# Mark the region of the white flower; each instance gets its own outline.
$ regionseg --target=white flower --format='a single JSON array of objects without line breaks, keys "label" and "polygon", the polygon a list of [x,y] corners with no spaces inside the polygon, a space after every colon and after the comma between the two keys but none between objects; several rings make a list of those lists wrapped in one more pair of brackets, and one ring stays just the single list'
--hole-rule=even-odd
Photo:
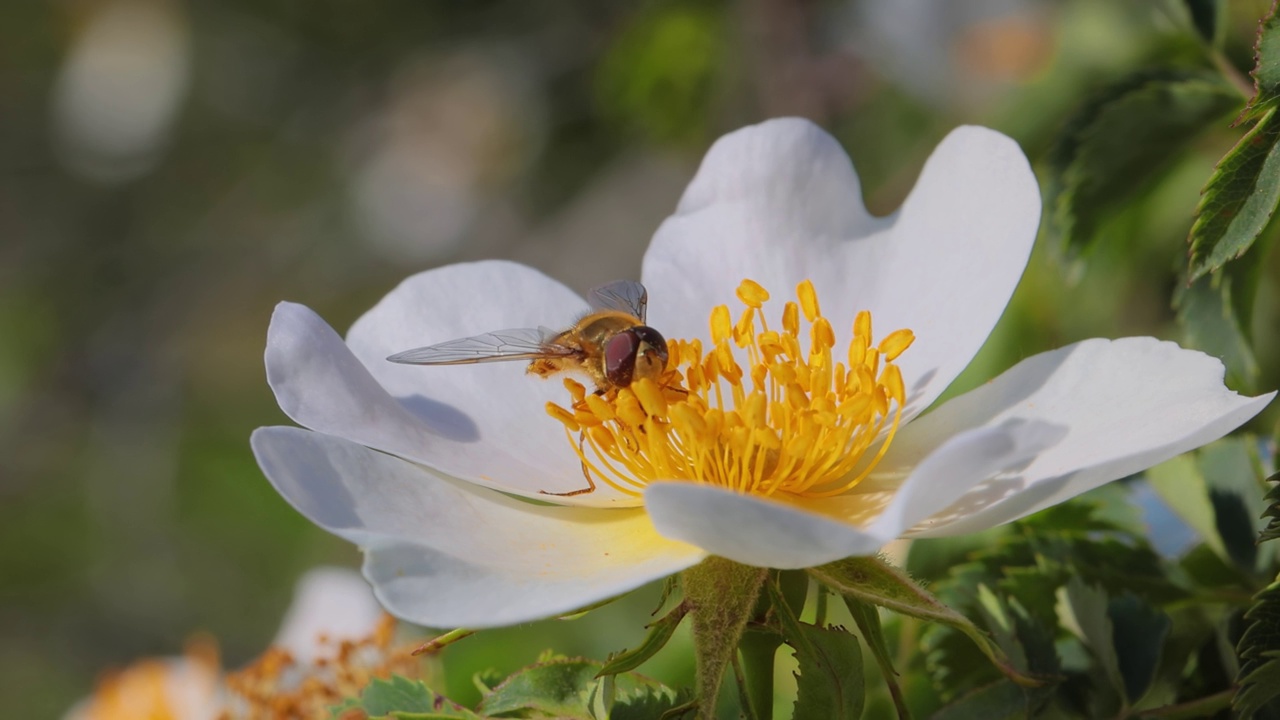
[{"label": "white flower", "polygon": [[216,643],[209,637],[192,641],[182,657],[142,659],[121,670],[107,674],[91,696],[83,699],[64,715],[64,720],[231,720],[242,717],[265,718],[310,716],[311,711],[322,712],[347,693],[355,694],[382,665],[410,674],[416,665],[402,652],[398,664],[389,651],[391,619],[382,613],[361,577],[348,569],[320,568],[307,572],[297,583],[293,601],[271,648],[258,661],[228,677],[222,675]]},{"label": "white flower", "polygon": [[[984,386],[921,415],[971,360],[1000,316],[1023,271],[1036,234],[1040,205],[1036,181],[1016,144],[990,129],[958,128],[937,148],[900,212],[880,219],[866,213],[849,159],[833,139],[809,122],[784,118],[734,132],[714,145],[673,215],[658,230],[644,260],[642,280],[649,290],[649,324],[667,336],[713,345],[706,318],[748,279],[780,294],[811,280],[842,358],[860,310],[869,312],[878,331],[909,329],[916,339],[888,373],[876,366],[880,408],[868,414],[870,445],[847,478],[873,471],[851,487],[825,481],[814,491],[734,491],[719,470],[697,478],[640,473],[575,496],[551,496],[585,487],[583,461],[599,458],[543,408],[572,402],[562,383],[529,377],[520,362],[432,368],[398,365],[384,359],[397,351],[504,328],[567,324],[588,309],[585,301],[556,281],[523,266],[498,261],[447,266],[410,277],[357,322],[344,341],[311,310],[282,302],[272,318],[266,353],[268,379],[284,412],[304,427],[260,428],[251,439],[259,463],[275,487],[306,517],[366,550],[364,572],[391,613],[426,626],[473,628],[508,624],[567,612],[689,567],[711,554],[754,565],[798,569],[876,551],[893,538],[967,534],[1021,517],[1220,437],[1258,413],[1273,397],[1244,398],[1224,388],[1218,360],[1149,338],[1087,341],[1027,359]],[[771,302],[761,311],[771,328],[783,328],[783,310]],[[789,426],[774,431],[787,448],[805,446]],[[682,459],[662,456],[635,461],[670,468]],[[845,447],[825,447],[815,463],[840,458]]]}]

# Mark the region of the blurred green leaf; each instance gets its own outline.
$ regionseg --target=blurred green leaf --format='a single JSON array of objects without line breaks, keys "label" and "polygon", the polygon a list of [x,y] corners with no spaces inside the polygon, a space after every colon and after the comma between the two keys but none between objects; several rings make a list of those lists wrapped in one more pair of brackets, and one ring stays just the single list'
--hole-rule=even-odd
[{"label": "blurred green leaf", "polygon": [[604,663],[586,659],[556,657],[519,670],[500,684],[482,700],[477,710],[488,715],[500,715],[516,713],[556,717],[595,719],[600,717],[599,705],[603,704],[607,712],[614,703],[645,697],[644,702],[653,702],[655,693],[675,702],[677,694],[655,681],[633,673],[625,673],[598,678]]},{"label": "blurred green leaf", "polygon": [[1009,681],[1003,680],[973,691],[941,709],[931,716],[931,720],[968,720],[979,717],[983,720],[1012,720],[1031,717],[1025,690]]},{"label": "blurred green leaf", "polygon": [[1146,476],[1149,484],[1166,504],[1185,522],[1190,526],[1211,549],[1222,557],[1227,557],[1226,550],[1217,531],[1213,507],[1210,501],[1207,485],[1193,454],[1189,453],[1178,456],[1147,471]]},{"label": "blurred green leaf", "polygon": [[611,47],[599,66],[595,85],[597,101],[605,115],[619,124],[664,142],[700,142],[707,133],[717,86],[715,79],[723,66],[725,17],[712,9],[668,3],[654,5],[646,12],[639,13]]},{"label": "blurred green leaf", "polygon": [[1145,694],[1153,682],[1171,626],[1171,618],[1130,594],[1125,594],[1110,600],[1107,610],[1113,629],[1113,641],[1125,695],[1131,705],[1139,701]]},{"label": "blurred green leaf", "polygon": [[992,664],[1013,681],[1026,686],[1037,686],[1043,681],[1026,675],[1012,664],[991,638],[970,620],[946,605],[899,570],[888,565],[877,558],[862,558],[854,557],[810,569],[809,573],[822,583],[844,595],[914,617],[947,625],[959,630],[973,640]]},{"label": "blurred green leaf", "polygon": [[637,668],[665,646],[689,610],[687,603],[682,602],[672,609],[667,615],[647,626],[649,630],[645,638],[637,648],[623,652],[608,661],[600,672],[601,676],[612,675]]},{"label": "blurred green leaf", "polygon": [[1260,369],[1251,345],[1246,336],[1246,328],[1237,314],[1232,302],[1232,280],[1228,272],[1200,277],[1179,293],[1176,300],[1177,318],[1184,331],[1188,344],[1205,352],[1221,358],[1227,370],[1229,382],[1247,393],[1257,385]]},{"label": "blurred green leaf", "polygon": [[1241,104],[1240,94],[1218,76],[1207,72],[1162,70],[1137,74],[1101,91],[1070,120],[1050,153],[1052,226],[1069,248],[1078,251],[1088,248],[1104,220],[1129,203],[1168,170],[1189,141],[1200,135],[1215,119],[1222,118]]},{"label": "blurred green leaf", "polygon": [[1249,436],[1234,436],[1212,443],[1199,451],[1198,458],[1210,491],[1210,499],[1214,508],[1217,531],[1225,546],[1229,557],[1243,570],[1254,571],[1258,560],[1257,534],[1261,527],[1260,519],[1267,508],[1256,458],[1256,438]]},{"label": "blurred green leaf", "polygon": [[1261,114],[1275,106],[1277,99],[1280,99],[1280,20],[1277,16],[1277,9],[1280,3],[1273,2],[1271,8],[1259,23],[1255,41],[1255,66],[1250,74],[1255,84],[1255,93],[1237,122],[1256,118]]},{"label": "blurred green leaf", "polygon": [[399,720],[449,718],[462,718],[470,720],[479,720],[480,716],[436,693],[422,682],[397,676],[386,679],[375,678],[364,690],[358,700],[350,700],[334,709],[335,716],[346,710],[359,709],[371,718],[390,716]]},{"label": "blurred green leaf", "polygon": [[1206,543],[1192,549],[1180,559],[1179,566],[1195,584],[1203,588],[1234,591],[1247,590],[1250,586],[1250,579],[1248,575],[1232,563],[1225,555],[1221,555],[1209,548]]},{"label": "blurred green leaf", "polygon": [[1255,596],[1254,603],[1245,614],[1244,619],[1248,624],[1237,646],[1240,665],[1237,682],[1240,688],[1233,701],[1233,707],[1243,717],[1248,717],[1280,696],[1280,576],[1274,582]]},{"label": "blurred green leaf", "polygon": [[1219,15],[1226,3],[1217,0],[1182,0],[1194,28],[1204,41],[1209,44],[1214,44],[1220,19]]},{"label": "blurred green leaf", "polygon": [[1103,588],[1089,585],[1078,577],[1073,577],[1065,584],[1065,595],[1069,609],[1085,643],[1105,673],[1115,690],[1124,691],[1124,682],[1113,638],[1114,630],[1111,617],[1108,611],[1108,595]]}]

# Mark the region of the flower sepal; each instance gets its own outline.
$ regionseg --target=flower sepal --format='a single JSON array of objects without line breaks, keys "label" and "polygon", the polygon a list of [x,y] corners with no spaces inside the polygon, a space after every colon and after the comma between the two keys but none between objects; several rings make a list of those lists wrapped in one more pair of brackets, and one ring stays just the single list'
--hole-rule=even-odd
[{"label": "flower sepal", "polygon": [[1052,678],[1042,678],[1018,668],[994,640],[968,618],[952,609],[913,580],[903,571],[876,557],[852,557],[807,570],[821,584],[846,597],[885,608],[898,613],[928,621],[943,623],[960,631],[973,640],[983,653],[1002,674],[1021,687],[1028,688],[1040,687],[1050,682]]}]

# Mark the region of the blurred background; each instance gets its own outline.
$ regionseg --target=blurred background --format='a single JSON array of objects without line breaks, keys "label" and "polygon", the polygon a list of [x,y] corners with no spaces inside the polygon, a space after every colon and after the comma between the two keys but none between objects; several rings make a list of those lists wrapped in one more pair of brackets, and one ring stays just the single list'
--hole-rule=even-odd
[{"label": "blurred background", "polygon": [[[934,145],[957,123],[981,123],[1016,137],[1039,168],[1067,118],[1096,88],[1149,64],[1208,66],[1203,50],[1185,27],[1189,3],[1140,0],[744,0],[740,2],[578,2],[380,0],[376,3],[270,0],[58,0],[0,5],[0,697],[12,716],[53,717],[90,690],[100,671],[144,655],[175,655],[192,632],[211,632],[231,668],[258,654],[272,638],[297,576],[318,563],[358,566],[358,551],[302,520],[265,482],[249,453],[248,434],[260,425],[286,424],[263,379],[262,353],[269,314],[280,299],[306,303],[341,331],[403,277],[438,264],[500,256],[533,265],[581,290],[616,277],[637,277],[648,238],[673,207],[707,146],[722,133],[771,116],[804,115],[830,129],[852,154],[873,212],[896,209]],[[955,389],[971,388],[1026,355],[1086,337],[1138,334],[1180,338],[1168,301],[1185,261],[1185,240],[1198,194],[1214,163],[1241,135],[1222,122],[1139,200],[1111,218],[1088,256],[1069,255],[1046,234],[997,333]],[[474,637],[449,651],[449,687],[465,702],[472,672],[490,666],[509,673],[547,648],[599,657],[635,643],[642,632],[631,610],[653,606],[653,589],[620,607],[569,624],[550,622]],[[1253,320],[1263,388],[1277,386],[1280,262],[1267,257]],[[1225,59],[1247,72],[1255,25],[1269,2],[1237,0],[1227,14]],[[688,655],[669,648],[653,673],[678,683]]]}]

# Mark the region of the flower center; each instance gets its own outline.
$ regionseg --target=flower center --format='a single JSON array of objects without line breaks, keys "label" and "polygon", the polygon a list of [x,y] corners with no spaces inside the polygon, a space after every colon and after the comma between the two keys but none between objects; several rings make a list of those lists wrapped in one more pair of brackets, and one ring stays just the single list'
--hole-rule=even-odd
[{"label": "flower center", "polygon": [[[710,315],[712,346],[704,352],[700,339],[668,341],[669,365],[657,381],[642,379],[626,387],[592,395],[573,379],[564,381],[574,401],[568,408],[548,402],[547,413],[561,422],[589,480],[599,480],[630,496],[640,495],[647,483],[660,480],[684,480],[721,486],[748,494],[823,497],[841,494],[865,479],[884,455],[898,427],[905,399],[903,380],[894,361],[915,340],[911,330],[896,330],[873,345],[870,312],[857,313],[847,351],[838,361],[833,351],[837,339],[830,323],[822,314],[814,288],[808,279],[797,286],[797,302],[785,303],[780,331],[770,329],[761,310],[770,293],[753,280],[744,280],[735,293],[745,307],[735,324],[726,305],[717,306]],[[863,463],[864,455],[880,437],[884,437],[873,457]],[[732,347],[745,351],[748,366],[741,365]],[[809,336],[806,350],[801,335]]]}]

